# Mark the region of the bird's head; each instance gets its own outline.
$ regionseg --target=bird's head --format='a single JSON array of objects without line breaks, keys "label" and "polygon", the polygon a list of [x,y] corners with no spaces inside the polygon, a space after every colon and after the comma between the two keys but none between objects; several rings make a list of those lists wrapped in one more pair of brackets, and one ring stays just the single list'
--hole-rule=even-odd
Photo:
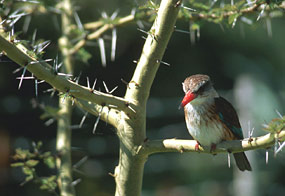
[{"label": "bird's head", "polygon": [[214,98],[219,96],[213,87],[213,86],[210,80],[210,77],[206,75],[198,74],[197,75],[193,75],[185,79],[185,80],[182,84],[185,95],[181,103],[180,107],[184,107],[185,106],[189,103],[194,104],[201,104],[206,101],[212,100]]}]

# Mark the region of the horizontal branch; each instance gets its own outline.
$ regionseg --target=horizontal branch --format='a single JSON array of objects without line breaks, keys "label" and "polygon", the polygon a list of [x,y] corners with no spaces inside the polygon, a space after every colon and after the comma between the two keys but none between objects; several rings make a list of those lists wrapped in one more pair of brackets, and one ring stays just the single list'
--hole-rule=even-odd
[{"label": "horizontal branch", "polygon": [[199,150],[194,150],[197,143],[195,140],[191,140],[171,139],[147,141],[140,149],[137,153],[141,153],[150,155],[155,153],[170,152],[194,152],[214,154],[221,153],[227,153],[229,152],[234,153],[252,150],[257,149],[264,149],[269,148],[275,144],[276,139],[278,139],[277,141],[285,141],[285,130],[283,130],[278,133],[270,133],[263,136],[257,137],[247,138],[243,140],[224,141],[218,144],[217,145],[215,150],[211,151],[210,147],[205,147],[199,146]]},{"label": "horizontal branch", "polygon": [[101,36],[108,30],[113,29],[114,27],[123,25],[131,22],[135,19],[134,15],[131,14],[118,20],[116,23],[112,24],[105,24],[101,21],[94,22],[85,24],[84,26],[86,29],[99,28],[99,29],[94,32],[87,35],[86,38],[81,40],[70,50],[70,54],[74,54],[75,53],[86,44],[86,41],[91,40],[97,39]]},{"label": "horizontal branch", "polygon": [[[210,14],[204,13],[192,13],[190,20],[197,19],[211,19],[226,18],[236,14],[246,14],[254,12],[260,9],[261,5],[268,5],[266,0],[261,2],[258,2],[248,7],[238,10],[232,11],[228,11],[221,14],[213,13],[208,13]],[[285,8],[285,4],[284,2],[281,4],[277,6],[281,9],[283,9]],[[270,9],[269,6],[268,9]]]},{"label": "horizontal branch", "polygon": [[[232,11],[224,12],[222,15],[223,18],[225,18],[238,13],[243,14],[249,13],[258,10],[256,9],[262,5],[262,4],[266,4],[266,2],[261,2],[263,3],[258,3],[254,4],[250,7],[245,8],[240,10],[234,11]],[[212,18],[212,19],[219,18],[221,17],[221,15],[213,13],[209,14],[198,13],[197,15],[195,14],[193,14],[193,18],[203,19]]]},{"label": "horizontal branch", "polygon": [[[121,18],[113,25],[116,26],[121,25],[134,21],[135,18],[136,17],[132,14],[129,15]],[[94,22],[91,22],[84,24],[84,28],[87,29],[96,29],[101,26],[105,24],[104,23],[103,21],[98,21]]]},{"label": "horizontal branch", "polygon": [[119,97],[106,93],[94,90],[94,91],[89,88],[80,85],[68,79],[64,76],[58,75],[52,67],[47,63],[34,58],[28,55],[29,51],[21,44],[15,44],[9,41],[0,33],[0,50],[12,60],[19,65],[25,67],[39,79],[43,80],[51,85],[55,89],[66,94],[75,98],[79,98],[86,101],[100,105],[105,106],[130,113],[133,113],[133,109],[131,108],[131,104],[123,98]]}]

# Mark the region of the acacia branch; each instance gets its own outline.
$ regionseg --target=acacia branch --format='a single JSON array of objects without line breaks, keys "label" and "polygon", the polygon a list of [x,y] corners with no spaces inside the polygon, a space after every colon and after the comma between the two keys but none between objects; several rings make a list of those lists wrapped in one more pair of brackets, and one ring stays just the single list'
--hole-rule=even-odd
[{"label": "acacia branch", "polygon": [[208,14],[200,13],[196,14],[194,13],[190,19],[206,19],[210,18],[213,19],[222,18],[220,17],[225,18],[238,13],[243,14],[250,13],[257,10],[261,5],[266,4],[266,2],[260,2],[262,3],[258,3],[254,4],[251,6],[240,10],[232,11],[225,12],[221,14],[212,13]]},{"label": "acacia branch", "polygon": [[181,1],[174,0],[172,1],[162,1],[155,20],[152,27],[148,33],[148,36],[145,42],[141,56],[139,60],[134,74],[130,83],[125,96],[127,99],[131,99],[137,101],[141,107],[145,107],[146,102],[149,96],[150,89],[162,59],[168,43],[173,32],[180,6]]},{"label": "acacia branch", "polygon": [[21,44],[16,45],[5,38],[1,32],[0,37],[0,51],[4,51],[5,55],[6,55],[12,60],[19,65],[25,67],[39,79],[44,80],[48,83],[55,89],[64,93],[67,93],[74,98],[78,98],[84,100],[92,102],[92,103],[105,106],[129,113],[133,113],[132,104],[127,101],[123,98],[119,97],[106,93],[94,90],[94,91],[84,86],[78,84],[72,81],[67,79],[65,76],[57,75],[52,67],[47,63],[42,61],[38,62],[38,59],[29,56],[28,53],[29,51]]},{"label": "acacia branch", "polygon": [[86,41],[91,40],[97,39],[101,36],[107,31],[116,27],[116,26],[120,26],[131,22],[135,19],[134,15],[131,14],[118,20],[116,23],[112,24],[104,24],[104,22],[102,21],[93,22],[85,24],[84,26],[87,30],[88,29],[100,28],[94,32],[87,35],[85,39],[80,40],[74,47],[70,49],[69,53],[72,54],[74,54],[81,48],[86,44]]},{"label": "acacia branch", "polygon": [[285,130],[283,130],[278,133],[270,133],[263,136],[257,137],[247,138],[242,140],[224,141],[218,144],[217,145],[215,150],[213,151],[208,147],[199,146],[199,151],[195,150],[195,147],[198,141],[192,140],[171,139],[147,141],[138,151],[139,155],[141,153],[150,155],[152,154],[166,152],[195,152],[212,154],[223,153],[227,153],[229,152],[234,153],[252,150],[257,149],[264,149],[269,148],[274,145],[276,141],[285,141]]},{"label": "acacia branch", "polygon": [[[220,14],[216,13],[192,13],[191,17],[190,15],[190,20],[197,19],[211,19],[226,18],[236,14],[240,14],[240,15],[244,14],[248,14],[259,10],[261,6],[262,5],[266,5],[268,4],[267,1],[261,1],[263,2],[258,2],[248,7],[242,9],[238,9],[233,11],[227,11]],[[281,4],[277,6],[281,9],[283,9],[285,8],[285,4],[284,2]],[[268,11],[271,8],[267,8]]]},{"label": "acacia branch", "polygon": [[[71,123],[72,125],[72,101],[70,97],[60,97],[58,101],[59,101],[59,117],[57,123],[56,149],[56,151],[61,155],[56,157],[56,160],[58,172],[58,187],[60,191],[60,196],[75,196],[75,188],[72,184],[73,179],[72,174],[71,148],[72,136]],[[71,44],[69,40],[71,33],[69,29],[73,22],[72,17],[73,13],[72,0],[63,0],[61,5],[63,7],[61,15],[62,32],[62,36],[59,40],[59,47],[62,54],[63,60],[63,65],[61,70],[65,70],[69,73],[73,74],[74,70],[74,60],[72,56],[67,54],[68,49],[68,45]]]}]

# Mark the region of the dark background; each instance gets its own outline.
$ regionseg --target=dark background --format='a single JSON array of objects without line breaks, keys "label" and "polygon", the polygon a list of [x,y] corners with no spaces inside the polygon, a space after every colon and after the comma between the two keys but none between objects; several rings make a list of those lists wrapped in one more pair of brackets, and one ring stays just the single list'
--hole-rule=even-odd
[{"label": "dark background", "polygon": [[[248,124],[254,128],[254,137],[266,134],[262,129],[262,124],[270,122],[272,118],[278,117],[276,110],[284,114],[285,84],[285,46],[284,42],[285,28],[284,17],[271,19],[272,37],[268,35],[268,30],[265,17],[256,22],[257,13],[249,16],[253,21],[253,25],[245,24],[239,20],[234,28],[223,22],[223,28],[219,25],[206,22],[202,23],[200,39],[194,44],[190,42],[189,34],[174,32],[164,56],[163,60],[171,66],[161,65],[159,69],[151,90],[147,113],[147,136],[151,139],[176,138],[191,139],[185,125],[183,111],[177,109],[183,95],[181,84],[186,77],[193,74],[201,73],[210,75],[218,92],[232,103],[239,114],[245,137],[248,137]],[[269,164],[265,165],[265,150],[257,150],[247,153],[253,168],[251,173],[237,171],[235,164],[228,168],[227,155],[214,156],[195,153],[173,153],[157,154],[150,157],[145,166],[142,195],[257,195],[281,195],[285,193],[284,179],[285,165],[285,157],[284,152],[280,152],[277,157],[273,157],[273,150],[269,148]],[[19,66],[2,57],[0,66],[0,195],[52,195],[40,190],[38,186],[32,183],[27,183],[24,187],[19,184],[26,179],[20,168],[10,168],[11,156],[18,147],[31,149],[31,141],[44,141],[43,150],[55,152],[56,122],[49,126],[44,126],[45,120],[40,120],[41,109],[32,107],[31,100],[35,98],[34,81],[24,81],[20,90],[17,90],[19,81],[15,78],[20,76],[22,72],[12,73]],[[89,159],[79,168],[84,174],[74,173],[74,178],[83,180],[76,187],[77,194],[81,196],[88,195],[113,195],[115,190],[114,178],[108,173],[113,173],[114,169],[118,162],[119,143],[113,127],[100,122],[95,135],[91,134],[96,117],[89,115],[83,128],[74,130],[72,143],[73,149],[73,164],[87,155]],[[109,89],[119,86],[114,94],[123,97],[126,87],[120,80],[130,81],[136,65],[133,61],[139,58],[144,42],[143,33],[137,30],[136,22],[117,28],[118,35],[116,59],[113,63],[110,59],[111,41],[111,32],[107,32],[104,36],[107,55],[107,67],[103,68],[101,64],[99,46],[86,48],[93,55],[87,64],[77,61],[77,74],[82,71],[81,84],[86,85],[86,75],[90,78],[92,84],[95,78],[98,79],[96,88],[105,91],[101,81],[105,81]],[[38,32],[36,38],[53,41],[47,49],[44,58],[55,58],[58,52],[57,40],[60,32],[56,27],[53,17],[59,21],[60,17],[53,15],[34,14],[28,32],[19,36],[24,39],[30,38],[35,28]],[[76,3],[82,23],[98,20],[102,11],[110,15],[119,8],[119,16],[124,16],[130,13],[133,5],[131,1],[95,1],[85,0]],[[51,87],[47,84],[40,84],[38,102],[57,107],[57,95],[51,98],[49,94],[42,92]],[[75,107],[73,118],[74,125],[79,124],[84,113]],[[190,22],[183,20],[177,20],[177,29],[188,31]],[[23,24],[23,18],[16,24],[16,31],[21,31]],[[148,30],[151,24],[145,21],[145,30]],[[48,175],[46,170],[42,170],[43,175]]]}]

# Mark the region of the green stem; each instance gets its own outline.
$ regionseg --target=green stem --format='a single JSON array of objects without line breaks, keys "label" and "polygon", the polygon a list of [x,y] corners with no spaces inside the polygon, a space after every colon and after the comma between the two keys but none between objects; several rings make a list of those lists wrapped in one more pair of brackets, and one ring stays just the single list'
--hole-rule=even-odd
[{"label": "green stem", "polygon": [[[70,97],[66,96],[59,99],[59,107],[60,109],[59,114],[60,118],[58,120],[57,136],[56,141],[56,147],[57,151],[60,155],[57,160],[57,166],[59,170],[58,184],[61,196],[75,196],[75,190],[72,184],[72,171],[71,150],[72,130],[71,130],[72,102]],[[60,38],[59,43],[63,59],[63,70],[70,74],[74,74],[73,73],[74,62],[72,56],[68,54],[68,50],[71,43],[69,42],[70,30],[69,32],[70,27],[73,23],[72,18],[72,5],[70,0],[64,0],[62,3],[63,12],[62,15],[62,32],[63,36]]]},{"label": "green stem", "polygon": [[57,159],[57,165],[59,172],[58,180],[58,184],[61,196],[73,196],[75,195],[75,191],[73,186],[72,185],[72,173],[71,150],[71,131],[70,127],[71,123],[71,102],[67,97],[64,101],[62,97],[59,100],[59,104],[60,112],[59,110],[60,117],[58,120],[57,136],[56,141],[56,148],[59,155]]},{"label": "green stem", "polygon": [[[258,137],[246,138],[242,140],[224,141],[218,144],[213,152],[210,147],[204,147],[200,146],[198,152],[201,153],[215,154],[220,153],[227,153],[229,152],[234,153],[241,152],[258,149],[266,149],[272,147],[276,141],[285,141],[285,130],[282,130],[278,133],[271,133]],[[197,141],[193,140],[171,139],[166,139],[164,140],[157,140],[147,141],[140,149],[139,153],[151,155],[151,154],[167,152],[197,152],[196,147]]]}]

